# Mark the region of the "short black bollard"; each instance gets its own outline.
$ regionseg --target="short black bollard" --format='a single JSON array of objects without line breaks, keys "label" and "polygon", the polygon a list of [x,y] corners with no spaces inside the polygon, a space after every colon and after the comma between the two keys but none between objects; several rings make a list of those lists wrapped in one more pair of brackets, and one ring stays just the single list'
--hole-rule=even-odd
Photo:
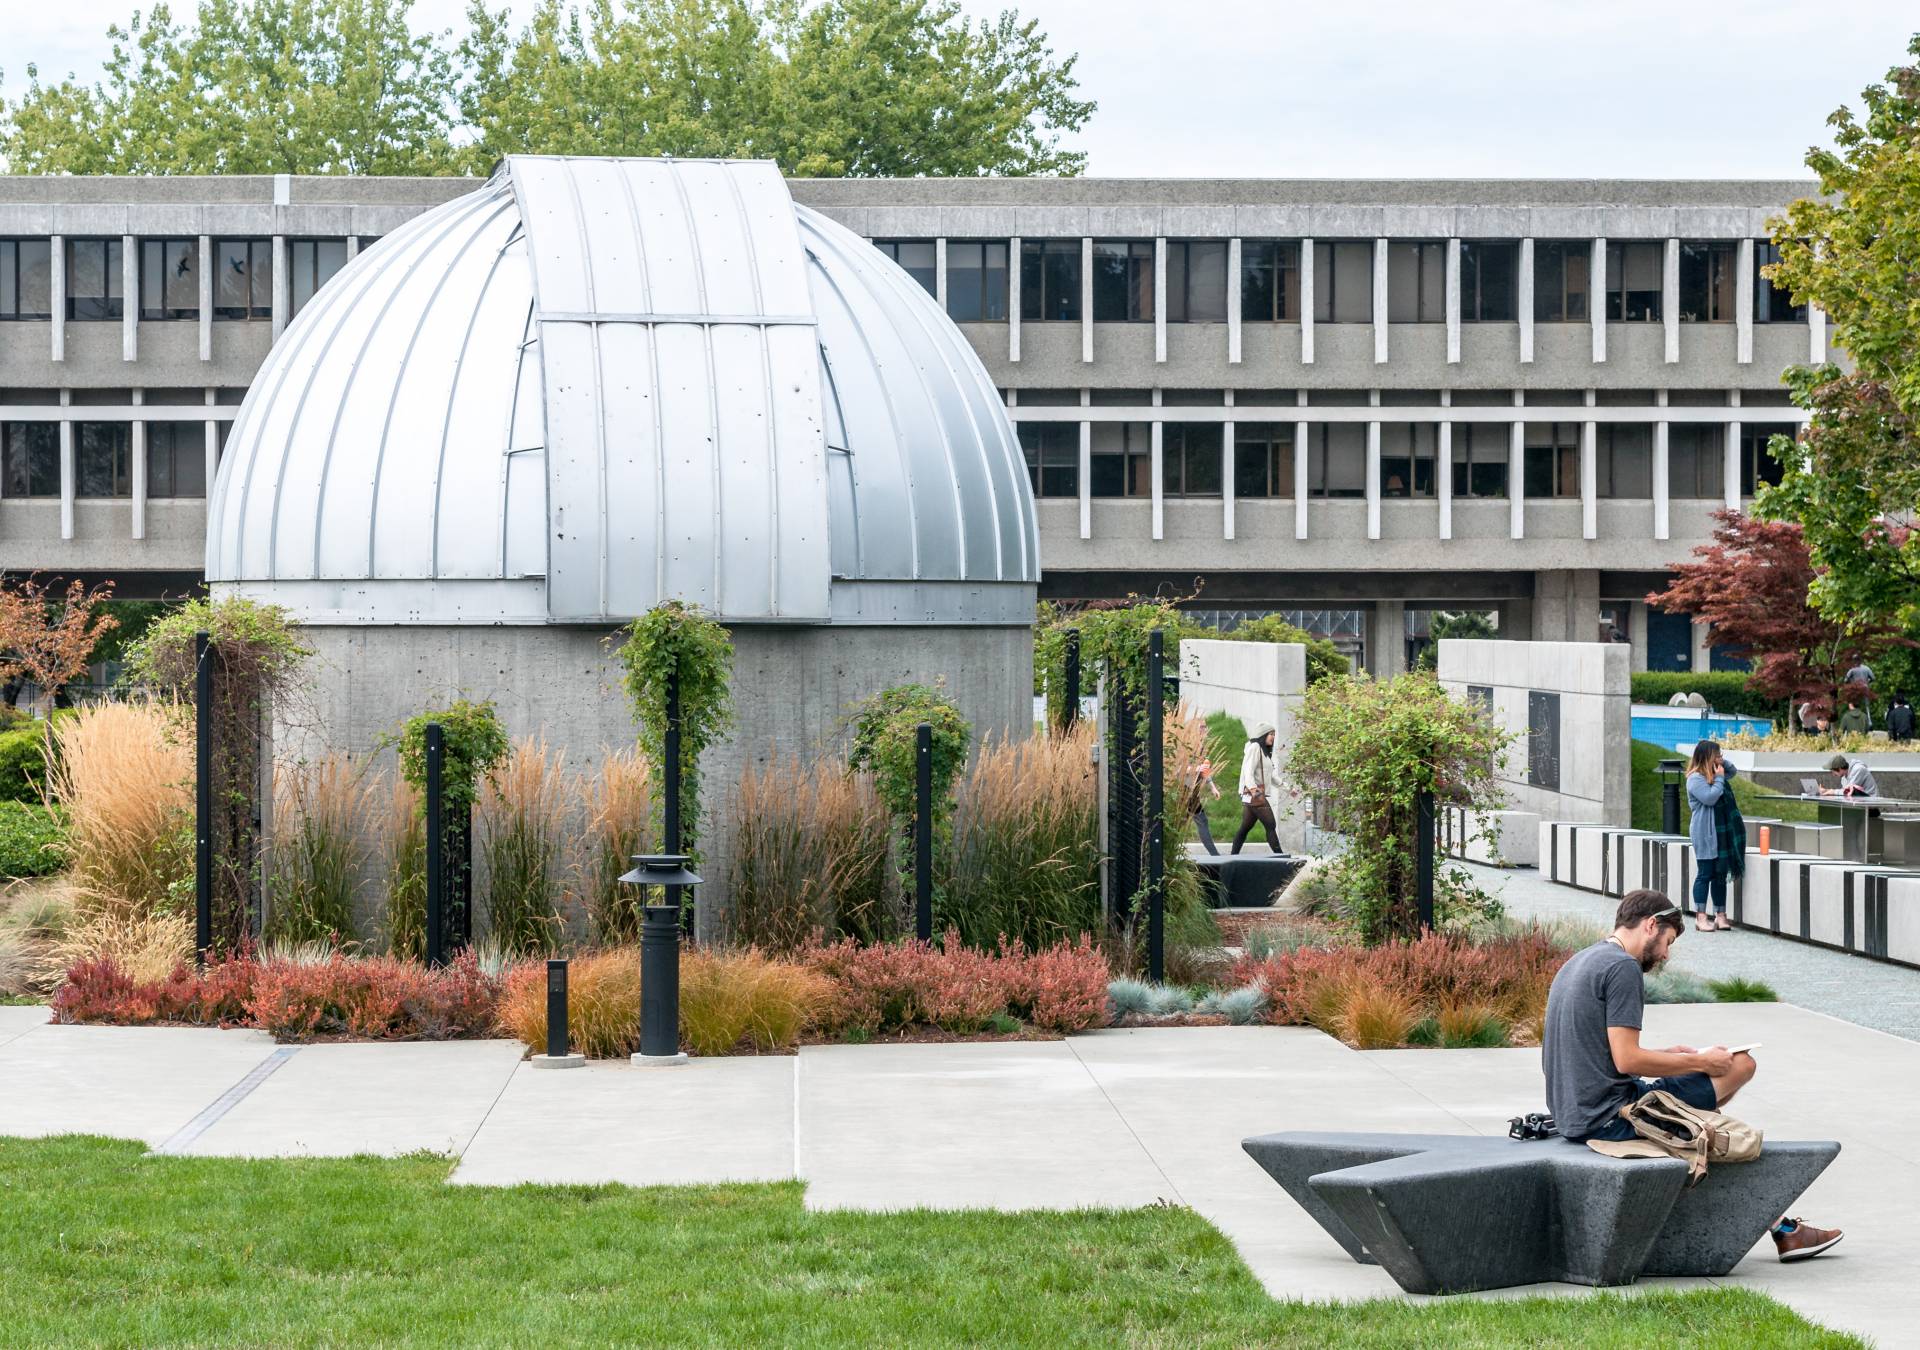
[{"label": "short black bollard", "polygon": [[[679,958],[681,935],[679,906],[671,904],[643,905],[641,941],[641,1009],[640,1050],[630,1058],[637,1066],[663,1066],[686,1063],[686,1055],[679,1050]],[[671,895],[674,888],[700,884],[701,878],[685,868],[686,858],[680,855],[635,856],[636,867],[619,880],[644,887],[658,885]]]},{"label": "short black bollard", "polygon": [[568,960],[551,958],[547,963],[547,1049],[545,1054],[534,1056],[530,1062],[537,1068],[570,1068],[585,1065],[584,1055],[570,1053],[570,1036],[568,994]]},{"label": "short black bollard", "polygon": [[929,723],[921,722],[916,729],[916,788],[914,830],[916,897],[915,912],[916,938],[931,942],[933,925],[932,845],[932,730]]},{"label": "short black bollard", "polygon": [[1677,835],[1681,832],[1680,790],[1686,776],[1687,761],[1678,758],[1661,760],[1658,765],[1658,771],[1662,779],[1662,834]]},{"label": "short black bollard", "polygon": [[435,721],[424,729],[425,789],[425,897],[424,936],[426,960],[429,967],[439,967],[444,962],[444,914],[445,844],[443,816],[444,728]]}]

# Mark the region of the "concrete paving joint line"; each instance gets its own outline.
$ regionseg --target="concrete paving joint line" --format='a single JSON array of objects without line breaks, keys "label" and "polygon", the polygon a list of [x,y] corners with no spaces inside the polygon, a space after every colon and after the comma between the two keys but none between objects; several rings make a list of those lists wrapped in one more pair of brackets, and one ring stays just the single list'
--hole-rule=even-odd
[{"label": "concrete paving joint line", "polygon": [[299,1046],[277,1048],[236,1083],[164,1142],[155,1151],[160,1154],[184,1153],[189,1146],[256,1089],[298,1052]]},{"label": "concrete paving joint line", "polygon": [[503,1079],[499,1089],[487,1106],[486,1110],[453,1156],[463,1159],[500,1104],[513,1080],[515,1074],[525,1067],[530,1073],[534,1071],[524,1058]]},{"label": "concrete paving joint line", "polygon": [[1114,1115],[1130,1135],[1168,1187],[1174,1202],[1183,1206],[1188,1204],[1158,1159],[1148,1147],[1133,1124],[1120,1109],[1104,1085],[1075,1047],[1071,1035],[1062,1040],[1082,1071],[1086,1075]]}]

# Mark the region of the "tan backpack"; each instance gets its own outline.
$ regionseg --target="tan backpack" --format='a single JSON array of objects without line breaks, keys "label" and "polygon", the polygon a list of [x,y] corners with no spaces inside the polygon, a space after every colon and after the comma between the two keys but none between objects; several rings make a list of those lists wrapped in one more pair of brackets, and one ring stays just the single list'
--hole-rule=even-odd
[{"label": "tan backpack", "polygon": [[1621,1158],[1676,1157],[1689,1164],[1688,1187],[1696,1184],[1706,1174],[1709,1162],[1749,1162],[1761,1156],[1763,1133],[1752,1125],[1722,1113],[1695,1108],[1664,1091],[1652,1091],[1622,1109],[1619,1115],[1635,1130],[1637,1138],[1624,1141],[1587,1140],[1589,1147],[1607,1156]]}]

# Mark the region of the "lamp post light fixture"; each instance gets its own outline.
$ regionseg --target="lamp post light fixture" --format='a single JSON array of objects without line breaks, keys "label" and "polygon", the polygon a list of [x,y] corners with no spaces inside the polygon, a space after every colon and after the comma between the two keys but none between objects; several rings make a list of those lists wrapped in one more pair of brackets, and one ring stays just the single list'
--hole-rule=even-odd
[{"label": "lamp post light fixture", "polygon": [[1680,814],[1681,788],[1686,776],[1687,761],[1677,758],[1660,760],[1658,770],[1662,780],[1662,832],[1671,835],[1679,835],[1681,821]]},{"label": "lamp post light fixture", "polygon": [[[679,1049],[679,960],[681,929],[679,907],[673,904],[647,905],[643,889],[641,972],[642,980],[640,1050],[630,1058],[636,1066],[655,1067],[685,1064],[688,1057]],[[687,856],[677,854],[634,856],[635,869],[619,878],[622,883],[663,887],[667,896],[677,895],[680,888],[699,884],[702,879],[686,868]]]}]

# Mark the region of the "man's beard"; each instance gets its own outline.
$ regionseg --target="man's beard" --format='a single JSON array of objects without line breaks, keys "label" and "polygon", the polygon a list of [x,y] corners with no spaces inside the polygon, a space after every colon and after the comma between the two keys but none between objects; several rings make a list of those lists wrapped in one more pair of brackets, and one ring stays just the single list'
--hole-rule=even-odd
[{"label": "man's beard", "polygon": [[1667,958],[1663,956],[1656,957],[1650,951],[1643,954],[1638,958],[1643,974],[1651,974],[1664,965]]}]

